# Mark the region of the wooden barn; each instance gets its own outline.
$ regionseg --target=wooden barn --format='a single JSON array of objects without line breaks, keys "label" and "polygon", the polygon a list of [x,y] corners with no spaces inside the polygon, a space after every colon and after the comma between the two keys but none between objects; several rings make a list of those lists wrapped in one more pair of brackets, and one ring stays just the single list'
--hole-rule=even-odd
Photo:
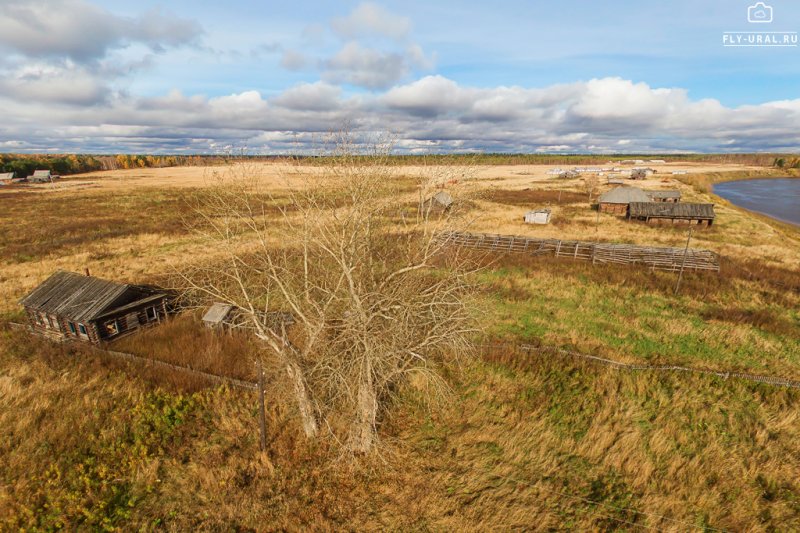
[{"label": "wooden barn", "polygon": [[681,198],[681,192],[678,190],[647,190],[646,193],[650,198],[651,201],[656,202],[666,202],[675,203],[680,202]]},{"label": "wooden barn", "polygon": [[49,183],[53,181],[54,176],[52,176],[50,170],[35,170],[33,175],[28,178],[28,181],[32,183]]},{"label": "wooden barn", "polygon": [[48,337],[61,340],[76,340],[97,344],[115,339],[140,328],[163,320],[168,315],[167,302],[170,296],[165,292],[146,286],[124,284],[64,271],[57,271],[19,302],[26,310],[30,326],[34,331]]},{"label": "wooden barn", "polygon": [[628,219],[643,220],[649,223],[674,224],[684,223],[711,226],[715,218],[713,204],[658,202],[633,202],[628,206]]},{"label": "wooden barn", "polygon": [[647,178],[648,176],[648,170],[646,169],[633,169],[630,175],[630,179],[635,180],[643,180]]},{"label": "wooden barn", "polygon": [[538,210],[532,210],[525,213],[524,218],[525,223],[532,224],[548,224],[550,220],[551,214],[551,209],[540,209]]},{"label": "wooden barn", "polygon": [[650,198],[643,190],[636,187],[623,186],[614,188],[600,196],[598,200],[598,209],[602,212],[624,215],[627,213],[628,205],[633,202],[649,202]]},{"label": "wooden barn", "polygon": [[12,183],[15,175],[13,171],[8,173],[0,173],[0,185],[8,185]]}]

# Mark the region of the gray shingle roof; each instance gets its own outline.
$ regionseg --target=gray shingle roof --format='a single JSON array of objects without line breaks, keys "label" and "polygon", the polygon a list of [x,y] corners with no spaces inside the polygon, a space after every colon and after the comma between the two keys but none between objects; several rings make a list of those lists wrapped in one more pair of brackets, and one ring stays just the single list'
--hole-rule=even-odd
[{"label": "gray shingle roof", "polygon": [[629,207],[629,213],[631,217],[668,218],[691,219],[711,219],[715,218],[713,204],[685,203],[678,203],[644,202],[646,203],[632,202]]},{"label": "gray shingle roof", "polygon": [[629,204],[633,202],[649,202],[650,198],[643,190],[636,187],[623,186],[615,188],[605,193],[599,197],[599,203],[625,204]]},{"label": "gray shingle roof", "polygon": [[681,198],[681,192],[678,190],[649,190],[645,193],[652,198],[666,199],[677,198]]},{"label": "gray shingle roof", "polygon": [[64,271],[58,271],[51,276],[20,301],[23,306],[47,313],[65,317],[79,322],[83,322],[95,319],[130,289],[130,285],[118,283]]}]

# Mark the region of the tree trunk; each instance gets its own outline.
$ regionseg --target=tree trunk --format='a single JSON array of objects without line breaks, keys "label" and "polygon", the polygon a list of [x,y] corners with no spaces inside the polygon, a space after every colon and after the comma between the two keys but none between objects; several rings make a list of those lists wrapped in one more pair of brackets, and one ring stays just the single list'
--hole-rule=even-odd
[{"label": "tree trunk", "polygon": [[286,369],[289,377],[292,383],[293,389],[298,406],[304,431],[308,438],[315,438],[318,433],[318,427],[312,403],[309,397],[307,388],[302,371],[297,363],[287,363]]},{"label": "tree trunk", "polygon": [[359,385],[357,410],[356,417],[350,438],[349,445],[350,449],[357,453],[367,453],[371,451],[376,441],[376,423],[378,404],[371,377],[362,381]]}]

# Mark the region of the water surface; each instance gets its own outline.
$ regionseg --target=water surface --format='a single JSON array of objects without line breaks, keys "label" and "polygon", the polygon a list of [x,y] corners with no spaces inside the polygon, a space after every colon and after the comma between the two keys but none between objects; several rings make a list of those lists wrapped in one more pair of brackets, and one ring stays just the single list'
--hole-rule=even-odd
[{"label": "water surface", "polygon": [[713,188],[714,193],[738,206],[761,213],[782,221],[800,225],[800,179],[784,178],[757,179],[733,181],[716,184]]}]

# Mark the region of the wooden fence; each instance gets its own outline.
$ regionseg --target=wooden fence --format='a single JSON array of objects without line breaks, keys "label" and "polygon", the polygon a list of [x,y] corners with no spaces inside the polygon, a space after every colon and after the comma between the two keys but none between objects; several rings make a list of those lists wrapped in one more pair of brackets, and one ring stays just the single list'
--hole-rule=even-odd
[{"label": "wooden fence", "polygon": [[438,237],[441,241],[456,246],[472,248],[500,253],[519,253],[534,256],[545,255],[576,260],[583,260],[604,264],[642,265],[655,270],[680,271],[682,267],[686,270],[719,272],[719,255],[708,250],[661,247],[647,247],[628,244],[616,244],[532,238],[521,236],[457,232],[442,232]]}]

